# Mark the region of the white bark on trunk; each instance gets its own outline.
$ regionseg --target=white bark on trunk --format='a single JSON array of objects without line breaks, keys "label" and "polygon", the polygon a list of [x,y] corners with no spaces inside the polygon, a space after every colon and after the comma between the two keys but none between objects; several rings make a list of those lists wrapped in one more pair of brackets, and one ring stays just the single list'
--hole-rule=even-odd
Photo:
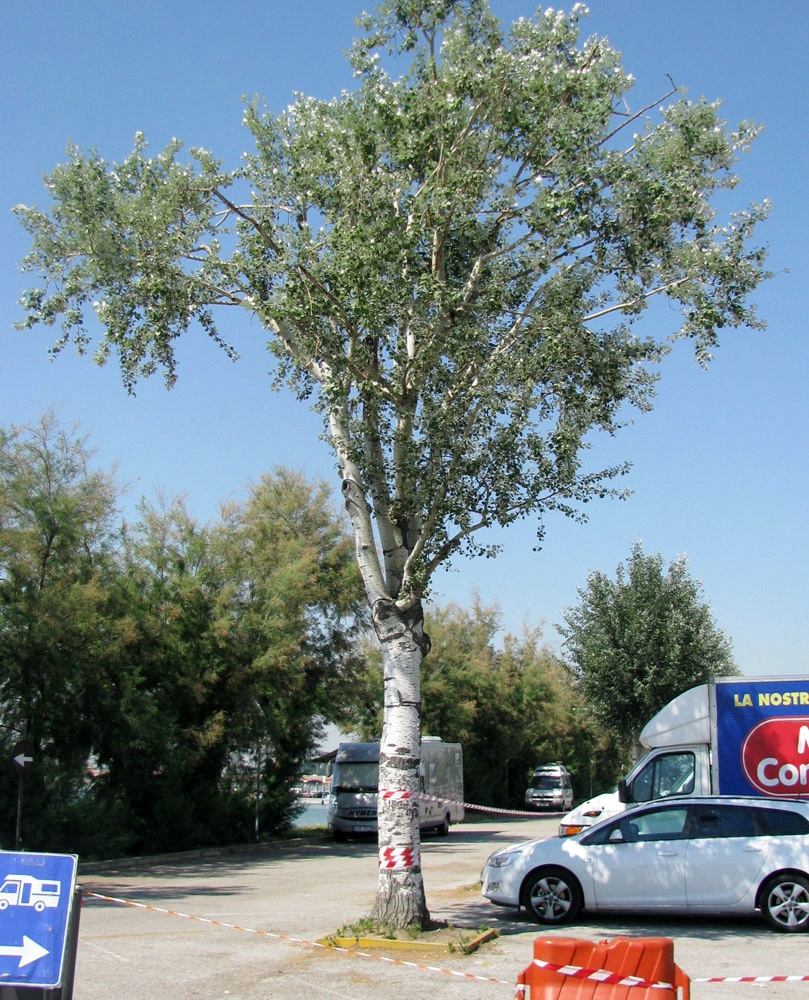
[{"label": "white bark on trunk", "polygon": [[[359,470],[351,458],[349,417],[346,409],[336,406],[329,411],[330,430],[341,467],[345,505],[352,522],[357,559],[383,655],[384,685],[383,729],[380,746],[378,813],[378,837],[379,859],[377,896],[372,916],[378,921],[400,928],[415,924],[425,928],[429,921],[421,870],[418,802],[421,731],[420,676],[421,662],[430,645],[423,629],[423,611],[420,601],[413,598],[398,606],[391,591],[399,592],[402,580],[401,568],[403,547],[396,528],[376,499],[377,529],[383,542],[383,560],[379,556],[374,533],[373,511]],[[382,496],[382,487],[371,494]]]},{"label": "white bark on trunk", "polygon": [[375,609],[374,624],[382,645],[384,672],[384,717],[380,753],[378,811],[378,837],[379,859],[377,896],[372,916],[378,921],[400,927],[416,924],[424,928],[429,922],[421,868],[418,800],[421,729],[420,693],[420,670],[427,640],[423,631],[423,614],[420,604],[404,615],[390,603],[387,607]]}]

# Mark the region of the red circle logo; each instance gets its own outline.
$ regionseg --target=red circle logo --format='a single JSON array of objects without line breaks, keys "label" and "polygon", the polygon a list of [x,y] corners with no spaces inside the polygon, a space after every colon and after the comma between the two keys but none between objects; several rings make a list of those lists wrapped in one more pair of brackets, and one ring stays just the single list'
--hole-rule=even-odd
[{"label": "red circle logo", "polygon": [[773,717],[760,722],[748,734],[742,746],[741,761],[747,779],[757,789],[767,796],[787,796],[792,797],[809,794],[809,723],[806,718],[784,717]]}]

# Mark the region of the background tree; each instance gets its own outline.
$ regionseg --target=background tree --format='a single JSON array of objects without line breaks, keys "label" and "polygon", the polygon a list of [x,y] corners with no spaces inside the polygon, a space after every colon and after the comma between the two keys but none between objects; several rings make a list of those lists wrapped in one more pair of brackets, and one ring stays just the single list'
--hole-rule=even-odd
[{"label": "background tree", "polygon": [[332,493],[324,482],[310,482],[300,474],[281,468],[259,480],[244,504],[227,506],[217,548],[227,577],[218,614],[218,627],[229,631],[240,682],[235,692],[240,709],[232,715],[230,746],[231,761],[254,745],[262,762],[264,804],[262,822],[273,828],[291,815],[289,789],[322,734],[322,721],[335,719],[360,664],[355,641],[368,629],[367,609],[346,520],[332,509]]},{"label": "background tree", "polygon": [[228,503],[221,520],[201,528],[189,515],[182,501],[142,506],[140,522],[129,533],[127,600],[133,623],[127,647],[116,660],[107,682],[112,697],[97,757],[106,774],[96,784],[95,800],[111,808],[125,802],[131,814],[131,850],[142,849],[147,835],[152,846],[178,847],[246,840],[256,832],[283,828],[295,814],[297,803],[290,790],[321,734],[323,717],[330,717],[353,668],[353,641],[365,621],[362,591],[344,521],[333,512],[327,487],[280,468],[262,478],[242,504]]},{"label": "background tree", "polygon": [[[63,323],[56,350],[71,340],[85,351],[97,332],[84,316],[91,307],[103,327],[93,356],[118,359],[126,386],[162,368],[170,385],[177,375],[173,341],[195,322],[230,351],[214,320],[214,306],[243,306],[264,326],[278,361],[277,373],[303,399],[313,393],[338,461],[364,587],[384,654],[385,706],[380,765],[381,787],[397,792],[380,809],[379,847],[398,846],[413,861],[398,869],[380,868],[374,916],[398,926],[428,919],[419,862],[418,827],[406,796],[417,791],[421,662],[428,648],[421,603],[435,570],[458,555],[495,553],[485,529],[555,510],[579,517],[579,503],[614,492],[609,480],[626,469],[584,470],[581,451],[593,429],[615,430],[627,405],[648,409],[654,379],[649,369],[667,350],[654,329],[639,337],[633,327],[654,295],[667,298],[683,315],[674,337],[692,340],[698,360],[706,363],[720,328],[756,323],[748,296],[761,280],[764,252],[748,243],[766,208],[755,206],[717,224],[711,199],[737,183],[732,166],[758,132],[750,123],[729,130],[714,104],[658,94],[629,105],[632,80],[605,39],[579,39],[580,5],[567,15],[550,11],[517,21],[506,36],[484,0],[387,0],[359,22],[363,34],[349,53],[358,88],[327,102],[299,95],[276,117],[254,101],[243,116],[257,148],[230,172],[202,149],[183,160],[178,142],[152,157],[140,135],[131,156],[116,165],[71,146],[67,162],[46,178],[52,209],[17,208],[34,246],[24,265],[42,278],[24,297],[25,325]],[[381,66],[384,55],[403,75],[395,79]]]},{"label": "background tree", "polygon": [[[37,425],[0,431],[0,740],[7,750],[24,734],[33,743],[36,765],[25,778],[25,840],[46,849],[63,840],[71,807],[84,786],[86,762],[93,747],[99,676],[118,645],[117,609],[111,595],[117,570],[114,558],[118,489],[112,476],[92,467],[92,452],[84,435],[60,426],[53,413],[46,413]],[[12,843],[16,813],[16,782],[9,773],[2,783],[5,842]]]},{"label": "background tree", "polygon": [[[245,803],[220,791],[220,781],[227,764],[227,733],[234,703],[232,655],[226,637],[218,627],[218,601],[225,582],[212,542],[213,531],[197,524],[181,499],[141,502],[139,523],[127,529],[119,600],[130,624],[119,656],[108,664],[105,681],[108,698],[103,715],[96,719],[98,736],[95,753],[100,772],[87,803],[88,818],[107,813],[115,817],[114,832],[124,829],[129,835],[124,849],[131,852],[181,848],[218,843],[225,839],[247,839],[249,816]],[[111,831],[99,823],[99,838],[109,839]]]},{"label": "background tree", "polygon": [[578,676],[582,693],[601,722],[615,733],[631,739],[631,746],[637,746],[640,732],[646,721],[675,696],[695,685],[737,672],[732,658],[731,643],[715,623],[698,581],[689,576],[686,557],[679,557],[665,570],[662,555],[647,555],[636,540],[626,566],[619,564],[614,581],[601,572],[590,573],[586,587],[579,590],[580,603],[564,612],[565,624],[557,627],[565,639],[564,646]]},{"label": "background tree", "polygon": [[[94,469],[86,436],[62,428],[50,413],[37,425],[0,433],[0,744],[7,752],[24,731],[35,745],[35,767],[26,775],[23,832],[25,846],[105,857],[238,841],[286,826],[298,806],[291,788],[321,731],[322,720],[336,712],[355,667],[355,637],[367,625],[362,589],[344,516],[335,514],[327,487],[282,468],[262,478],[242,504],[228,504],[221,520],[201,527],[180,499],[141,504],[138,524],[118,529],[114,477]],[[0,773],[0,842],[13,846],[17,784],[8,768]]]}]

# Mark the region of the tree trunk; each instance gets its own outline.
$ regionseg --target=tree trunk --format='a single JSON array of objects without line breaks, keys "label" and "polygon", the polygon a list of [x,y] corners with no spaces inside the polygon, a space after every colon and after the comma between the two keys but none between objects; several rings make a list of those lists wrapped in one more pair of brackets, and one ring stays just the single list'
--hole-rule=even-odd
[{"label": "tree trunk", "polygon": [[429,922],[420,859],[419,807],[418,802],[421,731],[420,676],[421,662],[430,644],[423,630],[423,611],[420,604],[402,614],[389,602],[378,602],[374,609],[374,626],[383,650],[384,690],[383,730],[380,747],[378,810],[378,837],[379,859],[377,895],[372,915],[375,920],[400,928],[415,924],[425,928]]}]

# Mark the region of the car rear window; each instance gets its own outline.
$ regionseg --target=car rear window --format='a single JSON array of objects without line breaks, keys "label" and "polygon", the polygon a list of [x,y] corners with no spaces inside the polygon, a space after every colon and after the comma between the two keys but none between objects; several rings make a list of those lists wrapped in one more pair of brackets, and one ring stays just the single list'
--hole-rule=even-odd
[{"label": "car rear window", "polygon": [[752,837],[758,834],[750,810],[744,807],[727,805],[711,806],[698,806],[694,807],[693,827],[691,836],[693,839],[739,837]]},{"label": "car rear window", "polygon": [[788,810],[760,808],[755,811],[764,834],[774,836],[809,834],[809,820],[799,813]]}]

